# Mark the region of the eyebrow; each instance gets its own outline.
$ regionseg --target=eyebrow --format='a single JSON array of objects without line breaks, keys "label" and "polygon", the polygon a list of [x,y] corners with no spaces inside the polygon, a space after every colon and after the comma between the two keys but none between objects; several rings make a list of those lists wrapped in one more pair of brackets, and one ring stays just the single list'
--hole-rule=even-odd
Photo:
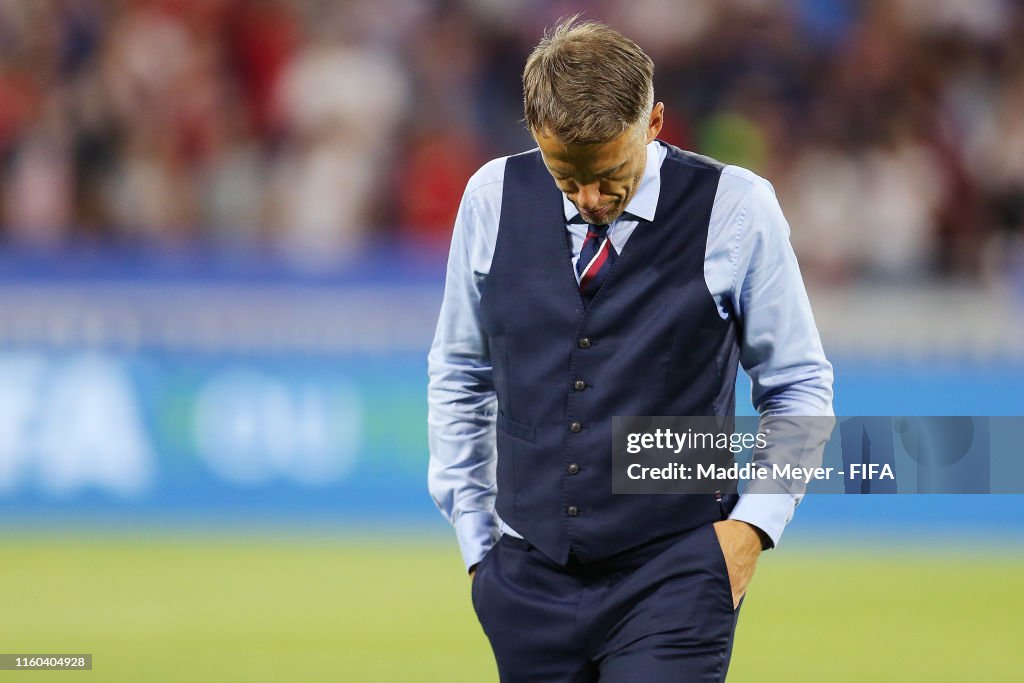
[{"label": "eyebrow", "polygon": [[608,175],[623,168],[626,164],[625,161],[614,167],[603,170],[595,174],[596,175],[601,176]]},{"label": "eyebrow", "polygon": [[[605,176],[615,172],[623,168],[628,163],[624,161],[616,166],[609,168],[603,170],[594,174],[596,176]],[[561,176],[567,176],[571,175],[571,171],[566,171],[562,169],[551,169],[555,174]]]}]

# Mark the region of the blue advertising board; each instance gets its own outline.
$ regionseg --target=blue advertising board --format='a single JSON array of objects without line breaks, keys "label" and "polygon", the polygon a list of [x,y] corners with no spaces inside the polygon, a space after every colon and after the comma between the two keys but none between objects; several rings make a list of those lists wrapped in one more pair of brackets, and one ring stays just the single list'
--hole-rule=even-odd
[{"label": "blue advertising board", "polygon": [[[290,519],[376,523],[441,521],[426,491],[426,357],[441,296],[441,268],[384,268],[381,264],[339,277],[294,277],[277,268],[203,267],[198,274],[179,264],[152,268],[78,264],[62,276],[64,261],[35,264],[24,273],[0,258],[0,305],[6,311],[0,334],[0,524],[11,526],[46,520],[169,521],[198,526],[226,518],[257,523]],[[1024,366],[963,360],[915,366],[878,359],[836,359],[837,415],[1021,415]],[[931,528],[991,524],[1024,526],[1024,513],[1014,496],[809,496],[795,524],[818,527],[914,524]],[[748,380],[739,378],[739,414],[751,414]]]}]

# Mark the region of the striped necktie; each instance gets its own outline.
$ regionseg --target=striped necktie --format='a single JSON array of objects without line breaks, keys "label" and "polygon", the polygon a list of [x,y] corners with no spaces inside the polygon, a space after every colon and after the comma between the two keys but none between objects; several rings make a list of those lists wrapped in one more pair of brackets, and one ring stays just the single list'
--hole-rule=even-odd
[{"label": "striped necktie", "polygon": [[607,277],[615,261],[617,254],[607,235],[609,225],[588,225],[588,231],[576,265],[576,269],[579,276],[579,287],[585,301],[589,303]]}]

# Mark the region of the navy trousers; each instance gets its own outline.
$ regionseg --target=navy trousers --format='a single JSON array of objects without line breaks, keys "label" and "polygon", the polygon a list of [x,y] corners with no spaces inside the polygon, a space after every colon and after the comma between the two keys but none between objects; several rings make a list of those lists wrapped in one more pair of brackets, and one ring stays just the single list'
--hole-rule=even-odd
[{"label": "navy trousers", "polygon": [[583,564],[571,559],[567,567],[553,562],[524,540],[504,535],[477,566],[472,586],[473,606],[494,651],[501,682],[602,683],[721,683],[726,678],[738,613],[733,607],[726,564],[712,524],[708,524],[598,562]]}]

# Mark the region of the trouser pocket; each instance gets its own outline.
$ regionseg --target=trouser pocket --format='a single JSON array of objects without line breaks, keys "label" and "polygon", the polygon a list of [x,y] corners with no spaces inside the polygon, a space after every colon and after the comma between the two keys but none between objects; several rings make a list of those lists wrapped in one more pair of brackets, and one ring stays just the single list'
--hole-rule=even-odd
[{"label": "trouser pocket", "polygon": [[724,553],[713,524],[706,525],[709,542],[712,547],[709,551],[713,558],[713,563],[715,571],[719,579],[727,605],[729,612],[735,611],[733,600],[732,587],[727,564]]}]

